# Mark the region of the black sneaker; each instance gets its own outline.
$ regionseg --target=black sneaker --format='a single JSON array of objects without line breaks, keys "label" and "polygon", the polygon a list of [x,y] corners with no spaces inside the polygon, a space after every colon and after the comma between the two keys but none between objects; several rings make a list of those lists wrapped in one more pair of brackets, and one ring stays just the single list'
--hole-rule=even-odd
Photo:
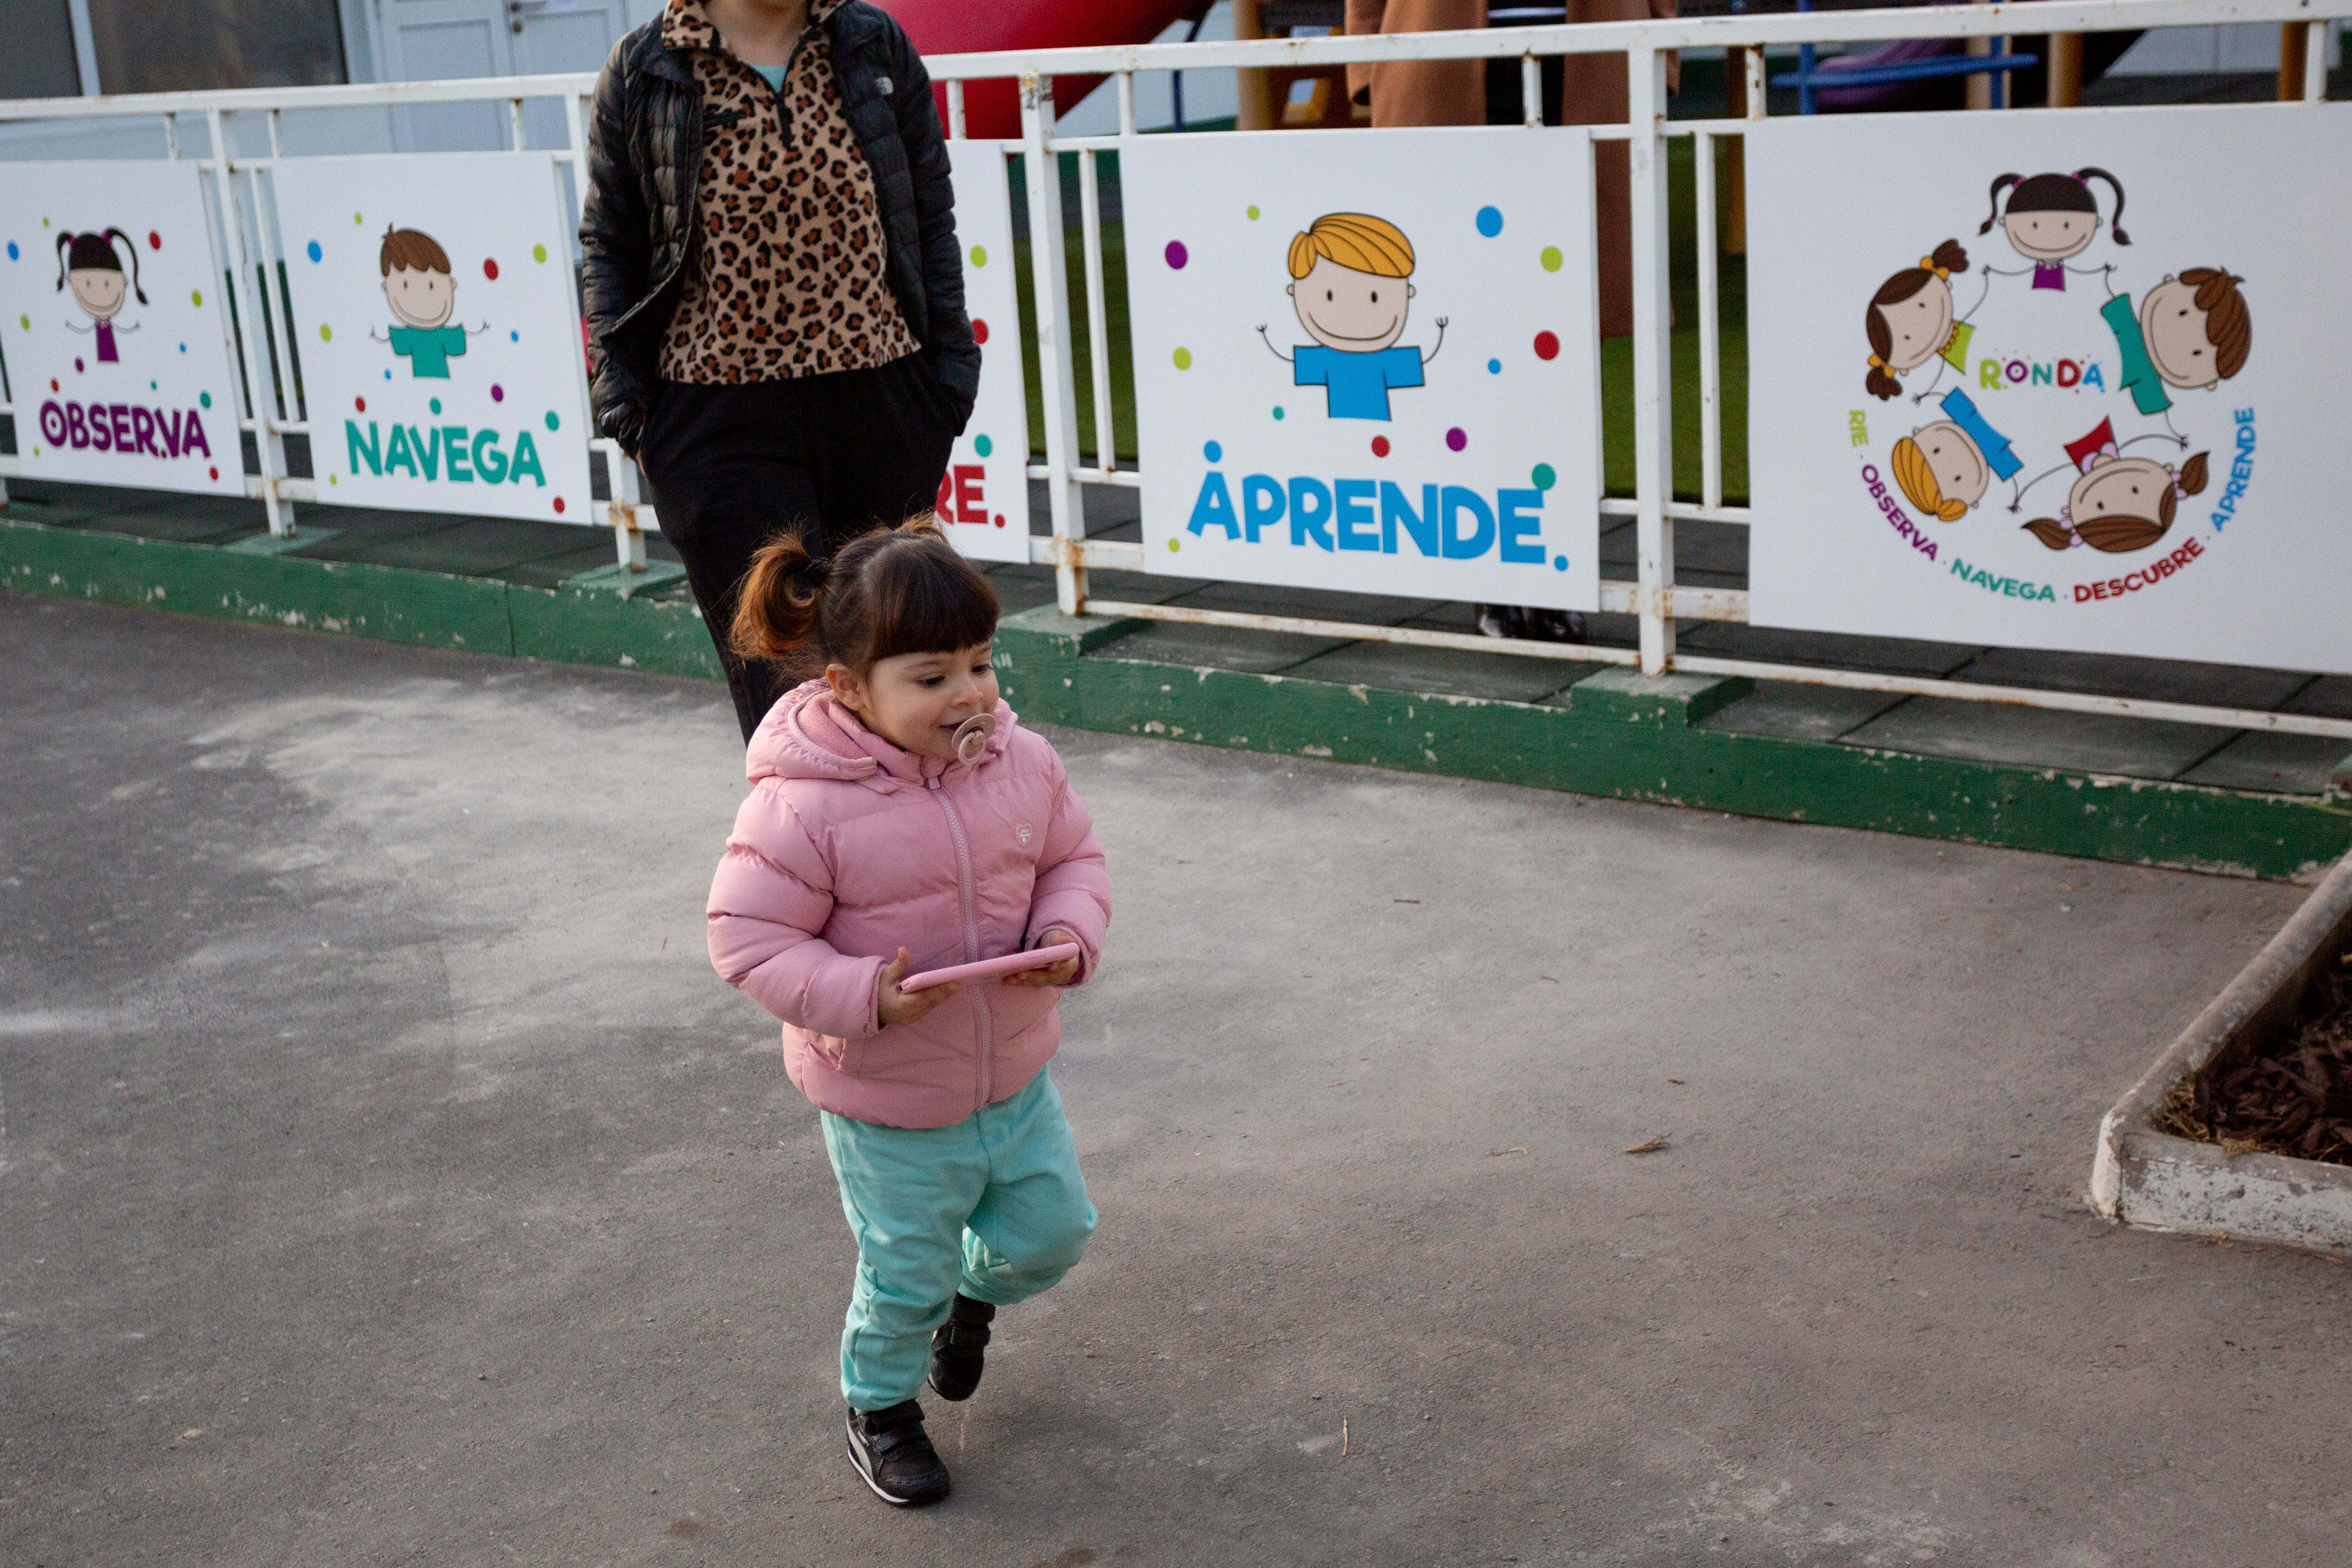
[{"label": "black sneaker", "polygon": [[1525,637],[1524,613],[1518,606],[1484,604],[1476,604],[1473,606],[1478,633],[1486,637],[1501,639]]},{"label": "black sneaker", "polygon": [[971,1397],[981,1382],[984,1368],[984,1349],[991,1338],[990,1325],[997,1310],[993,1305],[957,1294],[948,1321],[934,1332],[929,1384],[944,1399],[957,1403]]},{"label": "black sneaker", "polygon": [[949,1474],[924,1432],[922,1413],[917,1401],[910,1399],[882,1410],[864,1414],[851,1408],[847,1417],[848,1458],[859,1476],[878,1497],[894,1506],[919,1507],[947,1498],[951,1488]]},{"label": "black sneaker", "polygon": [[1589,633],[1584,616],[1578,612],[1551,609],[1534,609],[1527,612],[1528,635],[1537,640],[1581,645],[1589,643]]}]

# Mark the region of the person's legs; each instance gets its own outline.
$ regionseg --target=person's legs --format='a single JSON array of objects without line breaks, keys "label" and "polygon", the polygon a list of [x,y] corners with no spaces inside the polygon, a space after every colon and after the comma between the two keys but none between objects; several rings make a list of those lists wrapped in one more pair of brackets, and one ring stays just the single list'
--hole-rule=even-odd
[{"label": "person's legs", "polygon": [[1097,1220],[1087,1196],[1062,1101],[1047,1073],[1042,1071],[1026,1089],[979,1113],[979,1137],[988,1160],[988,1184],[965,1223],[959,1293],[996,1307],[1009,1306],[1052,1288],[1079,1261]]},{"label": "person's legs", "polygon": [[814,378],[805,381],[810,465],[826,538],[832,549],[877,527],[891,527],[933,509],[961,421],[951,398],[940,386],[919,354],[911,354],[875,369]]},{"label": "person's legs", "polygon": [[907,1130],[856,1121],[827,1112],[822,1118],[826,1146],[839,1184],[845,1212],[859,1250],[859,1263],[840,1346],[843,1396],[855,1410],[881,1411],[914,1398],[927,1373],[932,1332],[945,1321],[964,1260],[958,1238],[989,1184],[991,1167],[973,1117],[947,1129]]},{"label": "person's legs", "polygon": [[678,552],[692,593],[716,646],[746,741],[790,681],[785,673],[767,664],[746,664],[728,648],[726,639],[740,582],[756,550],[781,531],[812,525],[820,514],[816,487],[803,459],[800,435],[775,383],[727,385],[667,383],[661,389],[641,447],[641,459],[654,489],[662,533]]}]

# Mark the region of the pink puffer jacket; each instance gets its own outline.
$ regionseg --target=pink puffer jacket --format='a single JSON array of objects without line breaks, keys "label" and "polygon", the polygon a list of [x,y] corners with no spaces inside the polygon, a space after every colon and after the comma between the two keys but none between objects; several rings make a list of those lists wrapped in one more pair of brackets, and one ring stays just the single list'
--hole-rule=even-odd
[{"label": "pink puffer jacket", "polygon": [[1053,926],[1071,931],[1083,948],[1081,981],[1097,967],[1111,910],[1104,852],[1054,750],[1000,701],[995,732],[982,759],[970,766],[915,756],[871,732],[816,679],[784,695],[751,741],[746,771],[754,786],[740,811],[707,903],[709,949],[718,973],[783,1020],[784,1063],[793,1084],[820,1108],[855,1120],[908,1128],[946,1127],[1027,1087],[1058,1047],[1057,991],[978,981],[916,1023],[882,1028],[877,1018],[878,975],[901,944],[909,950],[915,973],[1024,950]]}]

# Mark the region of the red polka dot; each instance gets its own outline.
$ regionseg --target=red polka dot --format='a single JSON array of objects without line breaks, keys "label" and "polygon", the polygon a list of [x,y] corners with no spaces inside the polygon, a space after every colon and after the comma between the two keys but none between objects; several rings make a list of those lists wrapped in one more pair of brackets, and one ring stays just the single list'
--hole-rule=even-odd
[{"label": "red polka dot", "polygon": [[985,345],[989,337],[989,328],[984,320],[975,318],[971,323],[975,343]]},{"label": "red polka dot", "polygon": [[1549,361],[1557,357],[1559,351],[1559,341],[1556,334],[1549,330],[1538,332],[1533,342],[1534,353],[1541,360]]},{"label": "red polka dot", "polygon": [[208,471],[210,479],[215,481],[219,479],[219,470],[217,467],[211,467]]},{"label": "red polka dot", "polygon": [[1370,447],[1374,456],[1383,458],[1389,455],[1391,448],[1391,444],[1385,436],[1376,436],[1371,439]]},{"label": "red polka dot", "polygon": [[993,525],[999,528],[1006,527],[1006,521],[1003,515],[998,513],[993,520]]},{"label": "red polka dot", "polygon": [[483,263],[483,270],[486,278],[490,280],[496,280],[500,273],[495,258],[486,258]]},{"label": "red polka dot", "polygon": [[552,503],[554,511],[559,514],[562,513],[565,510],[565,500],[560,496],[554,499]]},{"label": "red polka dot", "polygon": [[54,394],[61,390],[59,383],[56,378],[52,378],[49,384]]},{"label": "red polka dot", "polygon": [[151,249],[160,250],[161,241],[159,232],[151,230],[148,238]]},{"label": "red polka dot", "polygon": [[366,410],[366,405],[364,397],[354,397],[355,410],[363,414]]}]

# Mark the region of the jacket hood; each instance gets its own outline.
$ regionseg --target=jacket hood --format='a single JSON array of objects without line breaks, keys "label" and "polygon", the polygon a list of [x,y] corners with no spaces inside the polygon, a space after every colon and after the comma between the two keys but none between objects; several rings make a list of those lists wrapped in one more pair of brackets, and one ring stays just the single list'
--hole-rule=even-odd
[{"label": "jacket hood", "polygon": [[[963,764],[909,752],[868,729],[856,714],[836,700],[822,678],[807,681],[781,696],[757,729],[747,749],[746,777],[755,784],[766,778],[829,780],[859,783],[886,791],[899,787],[919,787]],[[1001,698],[994,710],[995,723],[982,763],[1003,756],[1018,717]]]}]

